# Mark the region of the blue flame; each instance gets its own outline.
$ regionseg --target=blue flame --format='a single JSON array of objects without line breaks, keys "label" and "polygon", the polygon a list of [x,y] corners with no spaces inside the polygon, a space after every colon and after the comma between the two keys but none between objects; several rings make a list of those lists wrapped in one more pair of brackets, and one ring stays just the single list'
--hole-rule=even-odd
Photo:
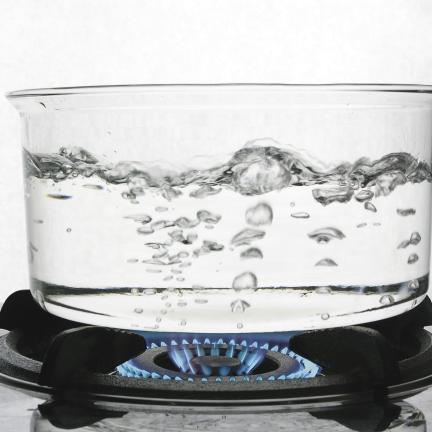
[{"label": "blue flame", "polygon": [[[253,347],[246,345],[242,345],[240,350],[236,349],[236,345],[232,342],[227,345],[219,343],[210,343],[210,349],[205,349],[204,345],[195,340],[192,346],[186,343],[179,345],[175,343],[168,346],[168,354],[172,362],[184,373],[206,376],[216,375],[221,377],[231,375],[245,375],[249,374],[258,366],[259,366],[265,357],[266,350]],[[206,356],[207,355],[214,357],[230,358],[237,359],[239,364],[234,366],[222,366],[218,368],[214,374],[213,368],[205,364],[201,363],[199,365],[193,364],[192,359]]]},{"label": "blue flame", "polygon": [[[167,375],[162,375],[144,369],[137,359],[132,359],[117,367],[118,373],[123,376],[166,380],[207,382],[209,377],[214,378],[216,382],[221,382],[223,377],[233,382],[244,381],[282,380],[312,378],[321,374],[322,368],[318,365],[292,351],[288,348],[290,339],[300,332],[288,332],[284,333],[232,334],[222,336],[184,333],[139,333],[146,338],[148,349],[166,347],[170,359],[180,372],[189,376],[180,376],[171,370]],[[291,357],[296,363],[296,368],[276,376],[267,374],[263,377],[259,375],[251,375],[260,365],[269,350]],[[231,358],[239,360],[235,366],[228,365],[219,367],[215,370],[204,363],[197,364],[192,359],[204,356]]]},{"label": "blue flame", "polygon": [[251,346],[256,343],[257,348],[269,349],[268,346],[282,345],[287,346],[291,338],[296,335],[303,333],[298,331],[288,331],[290,332],[268,333],[232,333],[216,334],[164,332],[136,332],[144,337],[147,342],[147,348],[151,348],[152,344],[156,346],[168,346],[174,341],[178,344],[194,344],[198,342],[206,344],[221,344],[225,341],[234,341],[235,344],[242,345],[247,345]]}]

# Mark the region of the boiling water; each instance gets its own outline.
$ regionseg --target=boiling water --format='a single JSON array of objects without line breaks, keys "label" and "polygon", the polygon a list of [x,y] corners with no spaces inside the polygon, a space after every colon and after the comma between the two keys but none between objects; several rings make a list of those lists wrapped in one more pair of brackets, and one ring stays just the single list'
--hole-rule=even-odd
[{"label": "boiling water", "polygon": [[268,139],[248,143],[233,154],[210,158],[195,158],[187,168],[160,162],[110,162],[79,147],[61,148],[57,154],[32,154],[25,150],[29,237],[33,296],[50,312],[74,320],[106,326],[144,330],[198,332],[262,332],[329,327],[375,320],[404,312],[419,303],[427,292],[429,261],[429,218],[431,170],[429,164],[407,153],[388,154],[377,160],[362,159],[326,167],[311,156]]}]

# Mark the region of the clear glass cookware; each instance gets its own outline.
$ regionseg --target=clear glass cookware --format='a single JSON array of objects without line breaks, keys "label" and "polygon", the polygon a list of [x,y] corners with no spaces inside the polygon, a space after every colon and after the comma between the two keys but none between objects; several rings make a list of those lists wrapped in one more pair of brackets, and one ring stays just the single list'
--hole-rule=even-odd
[{"label": "clear glass cookware", "polygon": [[222,333],[288,331],[339,326],[386,318],[413,308],[427,295],[430,245],[432,102],[431,87],[421,86],[366,85],[144,85],[130,86],[50,89],[11,92],[8,97],[21,114],[23,137],[31,291],[40,305],[53,314],[86,323],[139,330]]}]

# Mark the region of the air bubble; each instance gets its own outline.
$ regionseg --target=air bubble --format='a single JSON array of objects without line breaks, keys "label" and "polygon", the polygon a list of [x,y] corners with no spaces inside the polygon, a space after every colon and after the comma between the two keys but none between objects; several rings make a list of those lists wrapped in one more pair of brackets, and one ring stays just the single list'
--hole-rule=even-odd
[{"label": "air bubble", "polygon": [[177,277],[176,280],[180,282],[181,282],[185,281],[185,278],[183,277]]},{"label": "air bubble", "polygon": [[237,329],[242,329],[243,327],[243,323],[237,323]]},{"label": "air bubble", "polygon": [[160,323],[162,320],[162,318],[160,317],[158,317],[154,320],[158,323]]},{"label": "air bubble", "polygon": [[203,247],[208,249],[211,251],[220,251],[224,249],[224,246],[214,241],[204,240],[203,243]]},{"label": "air bubble", "polygon": [[176,229],[172,231],[168,233],[168,234],[174,242],[185,243],[186,241],[183,234],[183,230],[181,229]]},{"label": "air bubble", "polygon": [[137,288],[132,288],[131,290],[131,294],[134,295],[140,295],[140,290]]},{"label": "air bubble", "polygon": [[398,209],[396,210],[398,215],[403,216],[407,216],[414,215],[416,214],[416,210],[413,208],[409,208],[405,209]]},{"label": "air bubble", "polygon": [[162,245],[159,243],[146,243],[145,245],[153,249],[160,249]]},{"label": "air bubble", "polygon": [[180,300],[177,304],[177,306],[182,307],[183,307],[187,306],[187,302],[183,300],[181,302]]},{"label": "air bubble", "polygon": [[410,242],[412,245],[416,245],[420,243],[421,239],[421,237],[419,233],[417,232],[413,232],[411,235],[410,240]]},{"label": "air bubble", "polygon": [[193,253],[195,257],[198,257],[202,255],[207,254],[213,251],[220,251],[224,249],[223,245],[213,241],[205,240],[204,239],[202,246],[198,249],[194,249]]},{"label": "air bubble", "polygon": [[324,227],[315,230],[309,233],[308,232],[308,237],[314,240],[318,243],[322,244],[323,243],[327,243],[333,239],[337,239],[341,240],[341,239],[345,238],[345,236],[343,232],[337,228],[331,227]]},{"label": "air bubble", "polygon": [[[145,195],[145,193],[143,187],[139,186],[133,186],[135,187],[131,187],[129,191],[132,195],[139,196]],[[133,202],[132,200],[131,202]]]},{"label": "air bubble", "polygon": [[136,196],[133,192],[127,191],[129,192],[123,192],[121,193],[121,197],[124,199],[128,199],[133,200],[137,197]]},{"label": "air bubble", "polygon": [[419,259],[418,255],[416,253],[414,253],[412,254],[408,257],[407,263],[409,264],[413,264],[416,263]]},{"label": "air bubble", "polygon": [[306,219],[310,218],[310,214],[306,212],[294,212],[296,213],[291,213],[291,217],[298,219]]},{"label": "air bubble", "polygon": [[329,258],[325,258],[320,260],[314,265],[317,266],[323,266],[330,267],[337,266],[337,263],[333,260]]},{"label": "air bubble", "polygon": [[231,312],[236,313],[241,313],[245,312],[246,309],[250,307],[250,305],[247,301],[240,299],[236,299],[238,300],[234,300],[230,305],[231,309]]},{"label": "air bubble", "polygon": [[145,289],[144,292],[145,295],[152,295],[156,294],[156,290],[151,288],[147,288],[149,289]]},{"label": "air bubble", "polygon": [[180,270],[172,268],[171,271],[173,274],[182,274],[182,270]]},{"label": "air bubble", "polygon": [[196,215],[198,219],[202,222],[209,224],[215,224],[219,222],[221,218],[221,216],[210,212],[211,211],[203,210],[199,210]]},{"label": "air bubble", "polygon": [[168,254],[168,250],[164,250],[160,252],[152,255],[152,258],[155,259],[159,259],[167,256]]},{"label": "air bubble", "polygon": [[196,227],[199,223],[201,221],[197,220],[191,220],[185,217],[180,217],[174,221],[174,224],[180,228],[185,229]]},{"label": "air bubble", "polygon": [[326,206],[335,202],[344,203],[350,201],[354,192],[351,187],[347,186],[340,186],[342,187],[327,188],[317,189],[313,189],[312,192],[314,199],[324,206]]},{"label": "air bubble", "polygon": [[327,313],[323,313],[322,315],[321,313],[321,319],[324,320],[328,320],[330,317],[331,316]]},{"label": "air bubble", "polygon": [[378,211],[377,210],[376,207],[370,202],[368,201],[364,203],[364,208],[369,211],[374,212],[374,213]]},{"label": "air bubble", "polygon": [[67,228],[66,231],[67,232],[69,233],[73,230],[71,228]]},{"label": "air bubble", "polygon": [[195,303],[200,304],[204,304],[208,303],[208,300],[206,299],[196,298],[194,301]]},{"label": "air bubble", "polygon": [[190,233],[186,235],[186,244],[191,244],[195,241],[197,240],[198,236],[196,233]]},{"label": "air bubble", "polygon": [[135,308],[134,311],[135,313],[139,314],[143,313],[143,308]]},{"label": "air bubble", "polygon": [[410,281],[408,285],[408,289],[412,292],[414,292],[418,290],[419,288],[419,282],[416,278],[415,280]]},{"label": "air bubble", "polygon": [[180,326],[186,326],[187,322],[185,319],[182,319],[180,323]]},{"label": "air bubble", "polygon": [[355,196],[355,199],[360,202],[368,201],[374,197],[374,193],[372,191],[365,189],[367,190],[362,190],[358,192]]},{"label": "air bubble", "polygon": [[244,272],[234,278],[232,285],[233,289],[236,290],[249,289],[253,289],[257,288],[258,283],[257,278],[255,274],[251,272]]},{"label": "air bubble", "polygon": [[140,261],[136,258],[129,258],[128,260],[127,258],[127,263],[137,263]]},{"label": "air bubble", "polygon": [[137,230],[138,233],[141,234],[145,235],[149,235],[154,233],[154,230],[150,227],[145,226],[143,227],[139,227]]},{"label": "air bubble", "polygon": [[321,286],[323,287],[318,287],[315,289],[315,293],[320,294],[330,294],[332,293],[332,289],[330,287],[326,286]]},{"label": "air bubble", "polygon": [[265,231],[260,230],[256,229],[246,228],[238,233],[232,238],[231,242],[232,244],[237,246],[242,245],[248,245],[253,241],[261,239],[265,236]]},{"label": "air bubble", "polygon": [[405,248],[409,246],[411,244],[410,240],[403,240],[397,247],[397,249]]},{"label": "air bubble", "polygon": [[257,248],[253,247],[252,247],[248,249],[242,252],[241,251],[240,257],[243,259],[263,259],[263,254],[261,250]]},{"label": "air bubble", "polygon": [[386,294],[387,295],[383,295],[380,299],[380,303],[383,305],[389,305],[394,303],[395,301],[394,297],[392,295]]},{"label": "air bubble", "polygon": [[67,200],[72,198],[72,196],[63,194],[47,194],[46,196],[49,198],[60,200]]},{"label": "air bubble", "polygon": [[256,206],[249,208],[246,212],[245,218],[247,223],[254,226],[269,225],[273,222],[273,212],[271,206],[264,202],[260,202]]},{"label": "air bubble", "polygon": [[204,185],[189,194],[190,197],[202,199],[212,195],[218,194],[223,189],[219,188],[215,188],[210,185]]},{"label": "air bubble", "polygon": [[130,215],[124,216],[124,219],[129,219],[134,221],[135,222],[140,223],[144,225],[149,223],[152,219],[151,216],[150,216],[146,214],[133,214],[135,215]]},{"label": "air bubble", "polygon": [[171,187],[167,187],[161,191],[161,196],[167,200],[167,201],[171,201],[171,200],[176,198],[183,194],[182,193],[181,191]]},{"label": "air bubble", "polygon": [[156,221],[151,224],[151,228],[154,230],[159,230],[175,226],[175,223],[171,221],[165,220],[158,220],[160,221]]}]

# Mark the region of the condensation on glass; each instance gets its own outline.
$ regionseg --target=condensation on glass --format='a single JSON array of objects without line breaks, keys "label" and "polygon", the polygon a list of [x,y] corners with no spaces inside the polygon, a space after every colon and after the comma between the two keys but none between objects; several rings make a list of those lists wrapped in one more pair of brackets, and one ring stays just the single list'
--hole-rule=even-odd
[{"label": "condensation on glass", "polygon": [[152,85],[34,90],[9,93],[8,97],[22,115],[29,258],[32,296],[49,312],[69,319],[94,324],[138,330],[221,333],[288,331],[340,326],[381,319],[407,311],[424,300],[428,287],[430,237],[432,104],[431,88],[423,86],[359,85],[296,86],[280,85]]}]

